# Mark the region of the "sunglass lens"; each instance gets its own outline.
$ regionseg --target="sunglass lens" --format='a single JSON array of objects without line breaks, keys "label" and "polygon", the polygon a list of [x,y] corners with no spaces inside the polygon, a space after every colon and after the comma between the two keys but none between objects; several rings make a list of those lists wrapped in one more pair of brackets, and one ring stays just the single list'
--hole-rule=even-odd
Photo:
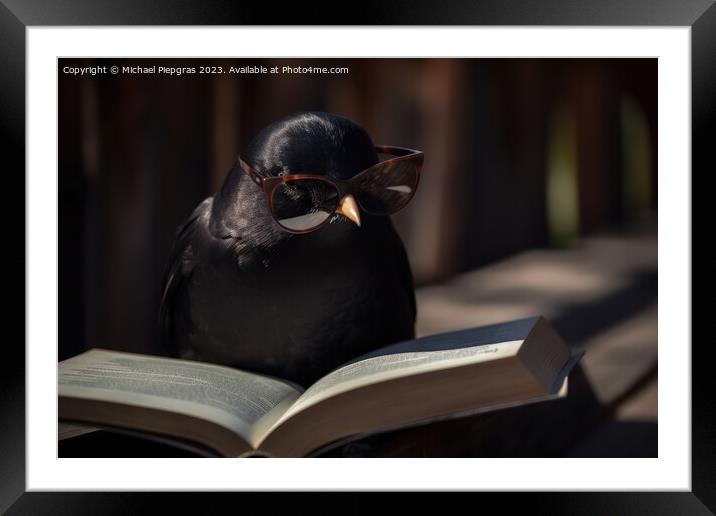
[{"label": "sunglass lens", "polygon": [[388,163],[383,166],[377,166],[367,171],[356,178],[359,205],[366,211],[375,214],[388,214],[393,213],[401,209],[412,199],[418,184],[418,171],[416,163],[407,160]]},{"label": "sunglass lens", "polygon": [[274,188],[272,196],[272,204],[273,214],[277,222],[285,229],[292,231],[306,231],[316,228],[328,219],[335,211],[338,201],[338,193],[335,187],[326,181],[310,179],[305,179],[286,182],[278,185]]}]

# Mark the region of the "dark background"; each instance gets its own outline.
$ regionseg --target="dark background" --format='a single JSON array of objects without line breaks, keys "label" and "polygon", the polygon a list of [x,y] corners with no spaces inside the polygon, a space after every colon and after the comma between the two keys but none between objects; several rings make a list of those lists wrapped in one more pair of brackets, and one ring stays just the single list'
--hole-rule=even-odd
[{"label": "dark background", "polygon": [[[93,347],[152,353],[158,349],[156,321],[163,268],[176,228],[202,199],[215,192],[244,145],[258,130],[279,117],[300,110],[324,110],[347,116],[366,128],[375,143],[416,148],[426,152],[421,185],[411,205],[393,218],[407,248],[418,290],[418,335],[540,314],[546,315],[573,347],[588,348],[593,359],[575,373],[571,412],[583,421],[568,426],[568,435],[534,437],[527,445],[505,437],[447,450],[430,427],[413,431],[423,454],[552,455],[656,456],[656,184],[657,59],[130,59],[61,59],[59,63],[59,360]],[[103,75],[78,77],[62,73],[63,66],[122,65],[185,66],[348,66],[348,75]],[[461,434],[486,425],[483,419],[452,423]],[[402,436],[390,449],[392,455],[416,455]],[[515,411],[507,411],[490,425],[500,429]],[[522,411],[530,417],[544,417],[541,407]]]}]

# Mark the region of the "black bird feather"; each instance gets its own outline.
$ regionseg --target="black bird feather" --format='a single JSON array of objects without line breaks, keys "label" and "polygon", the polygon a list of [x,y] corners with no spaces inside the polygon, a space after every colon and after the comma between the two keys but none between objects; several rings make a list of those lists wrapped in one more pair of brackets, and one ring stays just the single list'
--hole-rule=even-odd
[{"label": "black bird feather", "polygon": [[[283,231],[270,216],[263,191],[236,166],[230,171],[219,192],[200,203],[186,222],[179,227],[167,266],[159,315],[162,340],[166,354],[223,364],[289,379],[306,386],[341,364],[361,354],[396,341],[413,338],[416,311],[412,277],[405,249],[389,218],[361,213],[362,227],[337,214],[329,224],[312,233],[297,235]],[[378,161],[368,133],[350,120],[329,113],[311,112],[288,116],[260,131],[241,156],[265,176],[285,172],[311,172],[345,180]]]}]

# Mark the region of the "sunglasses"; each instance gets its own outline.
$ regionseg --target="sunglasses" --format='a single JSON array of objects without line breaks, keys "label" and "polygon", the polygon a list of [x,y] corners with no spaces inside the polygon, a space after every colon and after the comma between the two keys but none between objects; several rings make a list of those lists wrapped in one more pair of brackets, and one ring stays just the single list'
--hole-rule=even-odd
[{"label": "sunglasses", "polygon": [[360,226],[360,216],[358,206],[367,213],[374,215],[390,215],[405,207],[414,195],[418,185],[424,156],[424,152],[400,147],[375,146],[376,153],[395,157],[380,162],[360,172],[349,180],[342,181],[311,173],[295,173],[269,177],[263,177],[240,157],[239,166],[265,193],[272,216],[281,228],[292,233],[307,233],[318,229],[329,221],[334,213],[342,214]]}]

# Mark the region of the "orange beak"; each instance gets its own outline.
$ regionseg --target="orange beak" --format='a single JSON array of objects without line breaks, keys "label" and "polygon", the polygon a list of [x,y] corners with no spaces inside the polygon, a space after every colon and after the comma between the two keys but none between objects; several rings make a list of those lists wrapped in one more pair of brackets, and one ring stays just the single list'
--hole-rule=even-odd
[{"label": "orange beak", "polygon": [[337,208],[335,212],[343,215],[352,221],[360,227],[361,223],[358,206],[355,199],[352,195],[348,195],[341,199]]}]

